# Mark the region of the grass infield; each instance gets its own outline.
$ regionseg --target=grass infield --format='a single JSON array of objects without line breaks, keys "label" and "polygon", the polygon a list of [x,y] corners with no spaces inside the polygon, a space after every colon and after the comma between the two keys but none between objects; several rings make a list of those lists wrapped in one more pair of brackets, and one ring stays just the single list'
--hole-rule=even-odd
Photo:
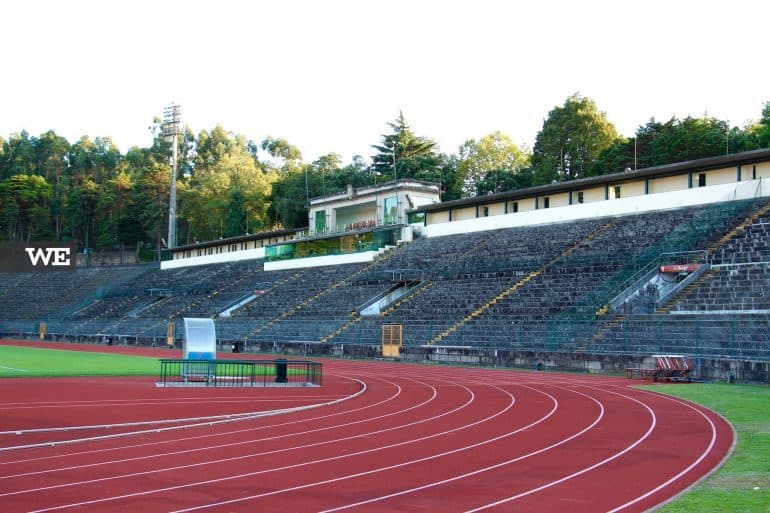
[{"label": "grass infield", "polygon": [[158,358],[137,356],[36,348],[0,345],[0,377],[51,377],[76,376],[158,376],[160,367]]},{"label": "grass infield", "polygon": [[[158,376],[161,368],[159,358],[151,357],[51,349],[0,345],[0,377],[56,377],[79,376]],[[256,376],[275,376],[275,367],[269,359],[264,365],[257,365],[254,369]],[[305,371],[289,367],[287,371],[287,375],[300,375]],[[217,368],[217,375],[224,375],[222,368]]]},{"label": "grass infield", "polygon": [[721,469],[678,499],[661,509],[660,513],[767,513],[770,509],[770,387],[760,386],[717,384],[691,384],[687,385],[667,385],[643,387],[698,403],[723,415],[736,429],[738,440],[734,453]]}]

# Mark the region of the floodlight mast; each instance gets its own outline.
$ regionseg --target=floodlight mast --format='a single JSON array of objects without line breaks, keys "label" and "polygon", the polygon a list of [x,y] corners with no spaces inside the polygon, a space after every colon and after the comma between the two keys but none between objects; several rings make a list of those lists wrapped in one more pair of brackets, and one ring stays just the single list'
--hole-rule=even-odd
[{"label": "floodlight mast", "polygon": [[176,184],[178,151],[177,138],[181,133],[181,106],[172,103],[164,109],[164,118],[162,128],[162,133],[166,141],[171,140],[172,146],[172,165],[170,185],[169,214],[168,239],[167,244],[169,249],[176,247]]}]

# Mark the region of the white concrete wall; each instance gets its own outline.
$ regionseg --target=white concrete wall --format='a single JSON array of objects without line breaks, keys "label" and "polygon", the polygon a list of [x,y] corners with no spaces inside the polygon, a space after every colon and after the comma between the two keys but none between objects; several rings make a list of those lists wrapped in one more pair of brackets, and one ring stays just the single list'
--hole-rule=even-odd
[{"label": "white concrete wall", "polygon": [[770,196],[770,179],[759,179],[734,183],[660,193],[582,204],[514,213],[496,216],[441,223],[417,228],[422,236],[432,237],[471,232],[514,227],[529,226],[601,217],[626,215],[657,210],[664,210],[727,201]]},{"label": "white concrete wall", "polygon": [[167,269],[229,262],[256,259],[263,259],[265,255],[265,248],[255,248],[257,249],[242,250],[231,252],[225,252],[217,254],[199,256],[179,259],[160,262],[160,269]]},{"label": "white concrete wall", "polygon": [[[765,178],[770,178],[770,162],[762,162],[756,164],[756,179]],[[752,176],[753,165],[748,166],[743,166],[742,171],[745,177],[750,179]]]},{"label": "white concrete wall", "polygon": [[375,257],[379,254],[379,250],[339,255],[334,255],[291,259],[272,262],[264,262],[264,270],[267,271],[304,268],[367,262],[373,261]]}]

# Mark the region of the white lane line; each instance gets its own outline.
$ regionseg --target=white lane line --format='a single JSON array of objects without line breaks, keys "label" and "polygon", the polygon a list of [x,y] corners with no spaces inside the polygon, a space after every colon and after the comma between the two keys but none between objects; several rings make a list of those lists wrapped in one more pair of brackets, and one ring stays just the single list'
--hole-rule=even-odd
[{"label": "white lane line", "polygon": [[187,399],[179,401],[166,401],[162,402],[150,400],[133,401],[129,403],[119,402],[66,403],[54,404],[36,404],[32,403],[13,405],[6,404],[0,408],[0,411],[13,410],[26,410],[30,409],[41,410],[45,409],[96,408],[112,407],[119,406],[123,407],[128,406],[134,407],[139,406],[156,406],[161,407],[193,404],[191,405],[212,404],[243,404],[247,402],[251,404],[257,403],[290,402],[306,401],[306,402],[327,400],[340,398],[346,396],[339,395],[335,396],[321,396],[312,398],[296,397],[290,397],[278,399],[264,399],[246,398],[238,399],[234,398],[222,399],[211,398],[205,399]]},{"label": "white lane line", "polygon": [[[241,396],[237,395],[215,396],[190,396],[159,398],[146,397],[131,399],[108,399],[48,401],[29,401],[9,402],[3,403],[2,408],[20,406],[26,406],[31,405],[35,407],[42,407],[64,405],[74,406],[83,405],[87,406],[92,405],[133,404],[138,400],[148,403],[169,404],[176,404],[177,402],[194,401],[211,401],[220,399],[230,401],[281,401],[270,396],[246,395]],[[318,398],[333,399],[341,396],[339,395],[292,395],[286,397],[293,399],[297,398],[310,399]]]},{"label": "white lane line", "polygon": [[[269,441],[307,434],[314,434],[319,432],[371,421],[406,412],[423,406],[436,399],[437,393],[435,388],[427,386],[433,390],[432,396],[421,403],[412,406],[403,410],[362,420],[299,432],[285,434],[259,439],[255,439],[199,448],[156,454],[145,456],[59,468],[0,477],[2,479],[35,475],[59,471],[77,470],[97,466],[109,465],[169,456],[177,456],[182,454],[219,449],[223,448]],[[206,461],[190,464],[94,479],[83,481],[12,492],[5,494],[0,494],[0,497],[41,491],[58,488],[74,486],[157,473],[172,471],[201,466],[242,460],[259,456],[318,446],[330,443],[369,436],[381,432],[376,431],[358,435],[329,441],[279,449],[260,453],[252,453],[240,456]],[[401,388],[394,384],[398,389],[397,395],[401,393]],[[390,428],[380,431],[388,431],[395,428]],[[443,414],[436,417],[447,415]]]},{"label": "white lane line", "polygon": [[[321,511],[320,513],[330,513],[377,502],[438,486],[470,477],[514,463],[515,463],[551,450],[579,437],[595,427],[602,419],[604,415],[604,407],[602,403],[596,399],[586,394],[556,386],[556,388],[562,389],[588,398],[598,405],[599,409],[599,413],[592,423],[582,430],[555,443],[532,452],[530,452],[509,460],[445,479],[393,493]],[[541,391],[540,392],[550,396],[555,402],[557,400],[545,392]],[[526,388],[532,388],[527,385]]]},{"label": "white lane line", "polygon": [[[366,383],[359,381],[362,386],[361,390],[351,395],[329,402],[261,412],[195,418],[186,420],[196,423],[176,426],[157,428],[81,438],[6,447],[0,447],[0,452],[14,450],[63,445],[133,436],[142,434],[163,432],[217,424],[221,424],[255,419],[289,413],[309,410],[340,403],[352,399],[366,392]],[[119,426],[123,427],[133,425],[137,426],[169,423],[169,421],[151,421],[138,423],[95,426],[106,428]],[[43,431],[54,431],[84,429],[82,426],[77,428],[54,428],[43,430],[29,430],[25,433]],[[14,434],[17,432],[6,432],[1,434]],[[198,422],[204,418],[204,422]]]},{"label": "white lane line", "polygon": [[[180,438],[129,445],[84,451],[78,451],[47,456],[2,462],[0,462],[0,466],[63,458],[74,456],[89,455],[136,448],[172,444],[182,441],[187,442],[194,440],[201,440],[214,437],[219,438],[226,435],[233,435],[299,424],[338,416],[373,408],[394,400],[401,392],[396,384],[379,378],[375,378],[390,384],[397,388],[393,395],[378,402],[362,407],[344,411],[310,418],[272,424],[262,426]],[[366,391],[365,383],[363,389],[348,397],[352,398],[361,395]],[[348,379],[359,384],[364,384],[361,380],[345,377]]]},{"label": "white lane line", "polygon": [[[507,437],[530,428],[544,421],[553,415],[557,410],[559,405],[557,400],[549,394],[539,391],[550,398],[554,404],[552,409],[544,416],[532,423],[510,432],[473,444],[413,460],[374,469],[336,478],[310,483],[250,496],[197,506],[185,509],[173,511],[172,513],[181,513],[247,501],[255,499],[313,487],[333,483],[386,471],[432,460],[478,447]],[[503,414],[513,406],[515,399],[512,394],[493,385],[512,399],[510,405],[504,410],[483,421],[489,420]],[[414,443],[428,438],[443,435],[439,434],[412,440],[407,443]],[[459,428],[445,432],[448,433],[470,427],[479,423],[478,422]],[[404,444],[395,444],[395,446]]]},{"label": "white lane line", "polygon": [[[552,487],[592,471],[618,458],[632,450],[646,440],[653,432],[657,424],[657,418],[654,412],[647,404],[632,397],[622,394],[605,390],[606,392],[623,397],[639,404],[649,411],[651,418],[650,426],[647,431],[633,443],[617,453],[594,464],[578,471],[540,486],[512,496],[465,511],[464,513],[473,513],[501,505],[533,494]],[[513,460],[499,465],[500,466],[514,462]]]},{"label": "white lane line", "polygon": [[[705,419],[711,427],[712,433],[711,439],[705,450],[693,463],[665,482],[634,499],[623,504],[607,512],[608,513],[615,513],[624,509],[656,493],[682,477],[703,461],[712,451],[715,445],[717,434],[716,427],[712,420],[700,410],[687,403],[662,394],[659,394],[643,390],[639,391],[666,399],[685,406],[695,411]],[[721,462],[719,466],[730,456],[731,450]]]},{"label": "white lane line", "polygon": [[[209,480],[179,485],[153,490],[146,490],[123,495],[91,500],[80,503],[55,506],[29,513],[38,513],[105,502],[187,488],[244,478],[277,471],[303,467],[315,464],[339,460],[359,455],[366,454],[415,443],[472,427],[488,421],[507,412],[515,404],[515,399],[510,393],[500,390],[510,397],[510,403],[502,410],[490,416],[472,423],[441,432],[406,441],[346,454],[329,457],[311,461],[307,461],[291,465],[245,473]],[[460,409],[475,401],[475,394],[466,387],[460,387],[466,389],[471,395],[470,399]],[[274,491],[267,495],[290,491],[296,488]],[[348,476],[329,481],[332,482],[342,480],[352,476]],[[437,456],[433,456],[422,459],[427,460],[432,459]],[[407,463],[396,465],[392,468],[406,465]],[[299,487],[316,486],[314,484]],[[373,472],[364,472],[363,475]],[[545,417],[551,416],[552,412]],[[238,499],[237,502],[244,499]]]}]

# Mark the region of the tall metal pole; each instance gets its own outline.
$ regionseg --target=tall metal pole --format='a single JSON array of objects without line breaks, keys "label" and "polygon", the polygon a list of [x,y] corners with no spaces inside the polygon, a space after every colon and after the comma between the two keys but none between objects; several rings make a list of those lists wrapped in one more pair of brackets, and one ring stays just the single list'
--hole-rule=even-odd
[{"label": "tall metal pole", "polygon": [[164,109],[163,134],[167,141],[170,138],[172,146],[172,155],[170,185],[168,233],[167,245],[169,249],[176,247],[176,186],[178,151],[178,136],[181,132],[181,109],[179,105],[173,104]]},{"label": "tall metal pole", "polygon": [[168,232],[168,248],[171,249],[176,247],[176,189],[177,165],[178,156],[177,139],[177,134],[175,133],[172,137],[172,167],[170,183],[169,225]]}]

